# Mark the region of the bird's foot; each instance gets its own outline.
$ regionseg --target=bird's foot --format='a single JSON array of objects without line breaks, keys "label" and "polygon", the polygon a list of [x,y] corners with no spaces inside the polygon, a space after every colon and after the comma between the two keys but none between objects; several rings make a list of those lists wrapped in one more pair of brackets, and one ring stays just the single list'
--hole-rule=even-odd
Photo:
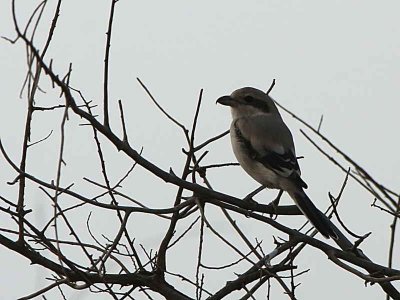
[{"label": "bird's foot", "polygon": [[277,209],[279,205],[280,199],[283,193],[283,190],[280,190],[277,196],[269,205],[270,206],[271,206],[273,211],[270,214],[271,219],[272,218],[274,214],[276,219],[277,215]]}]

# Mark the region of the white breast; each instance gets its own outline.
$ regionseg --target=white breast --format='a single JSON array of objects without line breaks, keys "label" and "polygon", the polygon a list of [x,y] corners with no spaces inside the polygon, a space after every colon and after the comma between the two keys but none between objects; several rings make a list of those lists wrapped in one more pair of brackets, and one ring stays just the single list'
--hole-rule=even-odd
[{"label": "white breast", "polygon": [[267,168],[262,164],[258,162],[249,156],[249,153],[244,144],[240,140],[237,136],[234,128],[232,123],[230,134],[233,151],[238,161],[243,169],[254,179],[261,184],[269,188],[280,188],[280,177],[275,173]]}]

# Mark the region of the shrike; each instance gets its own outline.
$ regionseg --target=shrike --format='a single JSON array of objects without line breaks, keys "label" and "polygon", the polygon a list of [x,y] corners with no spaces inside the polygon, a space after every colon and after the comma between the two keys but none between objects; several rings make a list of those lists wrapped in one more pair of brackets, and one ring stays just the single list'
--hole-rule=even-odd
[{"label": "shrike", "polygon": [[325,216],[315,206],[303,190],[308,186],[300,177],[301,173],[296,156],[292,134],[282,119],[272,98],[262,91],[251,87],[245,87],[235,91],[229,96],[219,97],[217,103],[231,107],[232,119],[230,134],[233,151],[242,168],[254,179],[267,188],[279,189],[287,192],[301,211],[324,237],[330,237],[337,238],[336,233]]}]

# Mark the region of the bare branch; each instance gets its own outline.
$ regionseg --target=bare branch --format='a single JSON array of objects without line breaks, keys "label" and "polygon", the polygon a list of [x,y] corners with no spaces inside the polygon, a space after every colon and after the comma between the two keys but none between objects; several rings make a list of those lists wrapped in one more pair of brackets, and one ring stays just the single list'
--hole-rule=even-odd
[{"label": "bare branch", "polygon": [[104,126],[108,128],[110,127],[109,122],[109,113],[108,108],[109,104],[108,95],[108,87],[109,83],[108,82],[109,70],[110,50],[111,42],[112,28],[114,17],[115,6],[118,1],[119,0],[111,0],[111,6],[108,24],[108,29],[106,33],[107,36],[105,49],[104,68],[104,80],[103,87],[104,91],[103,98],[104,120]]}]

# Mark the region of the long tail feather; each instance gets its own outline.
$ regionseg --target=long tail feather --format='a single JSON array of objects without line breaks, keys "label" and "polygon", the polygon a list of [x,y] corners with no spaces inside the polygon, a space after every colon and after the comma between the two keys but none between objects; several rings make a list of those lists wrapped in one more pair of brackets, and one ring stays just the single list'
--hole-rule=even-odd
[{"label": "long tail feather", "polygon": [[331,238],[337,239],[338,238],[333,227],[332,227],[328,218],[319,210],[316,207],[305,193],[304,191],[298,192],[290,193],[290,195],[295,202],[298,207],[314,226],[324,237],[328,238],[333,237]]}]

